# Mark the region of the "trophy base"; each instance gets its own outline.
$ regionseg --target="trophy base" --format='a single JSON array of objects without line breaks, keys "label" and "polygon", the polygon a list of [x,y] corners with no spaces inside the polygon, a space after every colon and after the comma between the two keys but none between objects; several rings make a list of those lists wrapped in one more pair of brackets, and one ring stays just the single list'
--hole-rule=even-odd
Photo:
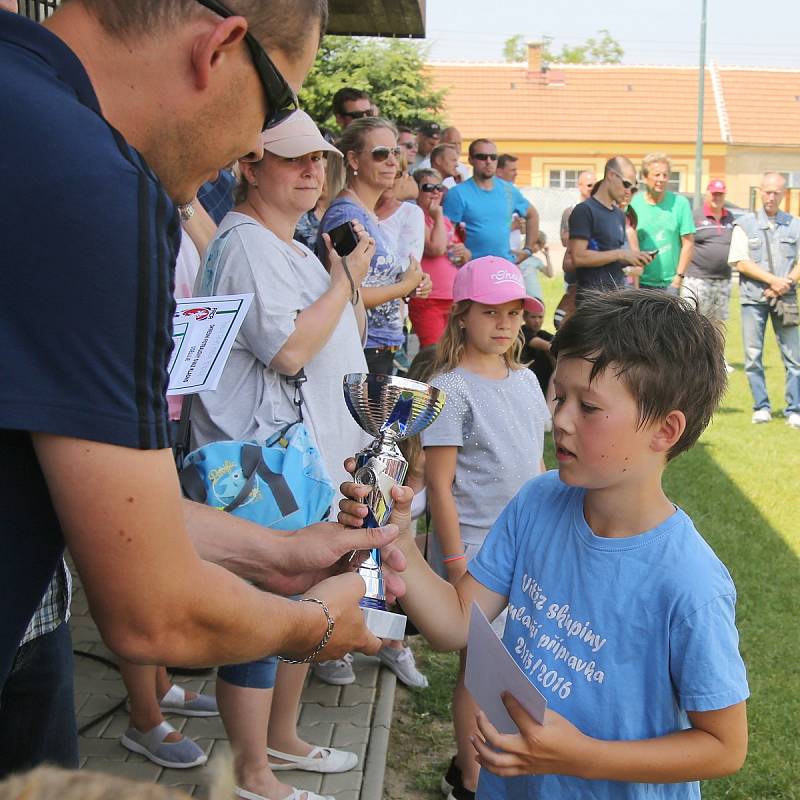
[{"label": "trophy base", "polygon": [[378,638],[392,640],[402,640],[405,634],[407,619],[408,618],[404,615],[374,608],[362,607],[367,628]]}]

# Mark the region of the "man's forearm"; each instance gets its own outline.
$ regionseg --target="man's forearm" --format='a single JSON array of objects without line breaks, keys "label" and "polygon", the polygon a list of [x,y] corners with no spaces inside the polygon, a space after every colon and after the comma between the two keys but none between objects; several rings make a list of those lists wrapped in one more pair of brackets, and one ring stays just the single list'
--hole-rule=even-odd
[{"label": "man's forearm", "polygon": [[201,558],[223,567],[242,578],[253,582],[263,588],[278,587],[285,575],[281,563],[289,534],[264,527],[184,498],[183,505],[185,525],[194,546]]},{"label": "man's forearm", "polygon": [[678,263],[676,267],[676,273],[679,275],[684,275],[691,260],[694,248],[694,243],[692,239],[682,239],[681,248]]},{"label": "man's forearm", "polygon": [[735,263],[736,268],[740,274],[746,277],[763,283],[769,285],[774,276],[750,260],[741,260]]},{"label": "man's forearm", "polygon": [[621,254],[619,250],[602,251],[584,250],[581,254],[571,248],[568,251],[571,256],[572,262],[575,268],[587,268],[603,266],[619,261]]},{"label": "man's forearm", "polygon": [[526,228],[525,247],[532,250],[536,244],[539,236],[539,225],[540,223],[538,211],[531,204],[526,213]]}]

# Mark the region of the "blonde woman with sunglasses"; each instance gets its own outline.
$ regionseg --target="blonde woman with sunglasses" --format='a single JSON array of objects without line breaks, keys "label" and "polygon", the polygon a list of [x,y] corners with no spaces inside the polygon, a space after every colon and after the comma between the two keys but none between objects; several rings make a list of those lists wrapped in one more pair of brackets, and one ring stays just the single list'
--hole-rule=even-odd
[{"label": "blonde woman with sunglasses", "polygon": [[[406,267],[378,223],[375,209],[381,195],[394,184],[398,170],[400,149],[397,144],[397,132],[392,123],[381,118],[363,118],[355,121],[347,127],[337,145],[344,158],[332,157],[329,162],[328,179],[329,196],[335,198],[322,219],[320,233],[327,233],[343,223],[358,221],[375,241],[375,252],[366,278],[363,282],[361,292],[368,315],[368,329],[365,353],[370,372],[392,373],[394,356],[404,342],[402,303],[404,298],[413,294],[422,281],[423,274],[418,261],[413,260]],[[318,244],[320,258],[327,255]]]}]

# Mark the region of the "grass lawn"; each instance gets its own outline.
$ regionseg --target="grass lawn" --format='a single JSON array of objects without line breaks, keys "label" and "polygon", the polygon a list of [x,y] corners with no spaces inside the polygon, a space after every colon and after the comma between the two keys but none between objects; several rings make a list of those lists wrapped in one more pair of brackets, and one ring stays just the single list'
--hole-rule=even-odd
[{"label": "grass lawn", "polygon": [[[731,572],[738,591],[737,621],[751,689],[749,704],[750,744],[748,760],[739,774],[703,784],[703,798],[751,800],[800,798],[800,495],[800,431],[791,430],[779,416],[766,426],[751,424],[751,398],[743,371],[738,299],[734,289],[729,324],[728,361],[735,366],[723,405],[697,445],[668,466],[665,479],[668,496],[685,510]],[[453,750],[449,703],[456,661],[452,654],[433,654],[422,643],[416,649],[432,683],[428,691],[411,693],[400,688],[390,744],[386,800],[440,797],[437,784]],[[768,388],[776,413],[782,408],[784,374],[774,337],[769,331],[765,351]],[[560,280],[546,281],[547,319],[552,320],[552,311],[560,296]],[[548,466],[555,466],[550,442],[545,449]]]}]

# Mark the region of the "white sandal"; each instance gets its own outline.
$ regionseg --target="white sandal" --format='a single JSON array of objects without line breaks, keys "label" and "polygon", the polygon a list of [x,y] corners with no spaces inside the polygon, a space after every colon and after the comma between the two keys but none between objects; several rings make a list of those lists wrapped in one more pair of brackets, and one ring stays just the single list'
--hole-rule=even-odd
[{"label": "white sandal", "polygon": [[358,756],[352,752],[326,747],[314,747],[307,756],[300,756],[279,751],[268,747],[267,751],[268,755],[289,763],[275,763],[268,761],[271,771],[298,770],[321,773],[337,773],[349,771],[358,764]]},{"label": "white sandal", "polygon": [[[286,796],[283,800],[303,800],[303,795],[306,795],[305,800],[335,800],[334,796],[320,795],[309,790],[305,790],[292,787],[292,791],[290,795]],[[269,798],[238,787],[234,787],[234,795],[245,800],[269,800]]]}]

